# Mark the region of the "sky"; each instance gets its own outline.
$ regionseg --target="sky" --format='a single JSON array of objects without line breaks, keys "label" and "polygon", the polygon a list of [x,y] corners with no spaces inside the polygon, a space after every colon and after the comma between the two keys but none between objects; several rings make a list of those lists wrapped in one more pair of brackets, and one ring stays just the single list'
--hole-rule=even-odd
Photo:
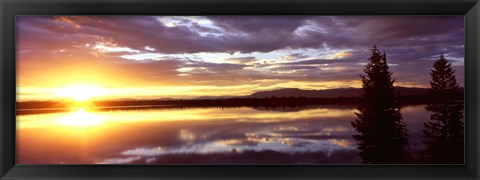
[{"label": "sky", "polygon": [[110,99],[121,98],[191,98],[201,96],[247,95],[257,91],[285,88],[318,89],[361,87],[360,77],[374,45],[387,54],[387,61],[396,81],[395,86],[418,87],[429,87],[430,71],[434,60],[438,59],[441,53],[451,62],[460,86],[464,86],[464,16],[17,16],[16,22],[17,80],[17,99],[21,101],[62,98],[62,92],[69,87],[96,87],[102,98]]}]

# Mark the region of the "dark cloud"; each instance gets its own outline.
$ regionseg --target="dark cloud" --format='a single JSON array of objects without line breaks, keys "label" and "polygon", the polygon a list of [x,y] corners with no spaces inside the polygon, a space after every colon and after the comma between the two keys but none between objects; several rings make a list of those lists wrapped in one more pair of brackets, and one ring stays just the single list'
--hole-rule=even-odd
[{"label": "dark cloud", "polygon": [[[335,17],[317,16],[319,17],[298,16],[210,16],[204,19],[211,21],[211,27],[201,26],[195,22],[191,22],[192,26],[181,26],[167,27],[155,17],[143,16],[106,16],[98,17],[82,16],[80,17],[56,17],[49,18],[23,17],[19,18],[21,30],[26,26],[47,31],[56,35],[72,34],[102,37],[132,48],[141,49],[147,45],[152,47],[163,53],[227,52],[267,52],[284,48],[320,48],[325,44],[332,48],[351,48],[368,47],[375,43],[385,48],[392,48],[405,47],[406,45],[425,46],[430,44],[438,47],[446,45],[463,45],[463,16],[437,16],[431,17],[417,16],[389,17],[369,16],[353,17],[347,16]],[[219,33],[219,36],[202,36],[201,33]],[[181,21],[194,21],[185,19]]]}]

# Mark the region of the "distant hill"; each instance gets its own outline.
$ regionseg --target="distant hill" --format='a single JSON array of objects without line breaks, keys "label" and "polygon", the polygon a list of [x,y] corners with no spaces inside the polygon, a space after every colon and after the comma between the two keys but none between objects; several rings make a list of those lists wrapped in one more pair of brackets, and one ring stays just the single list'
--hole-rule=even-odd
[{"label": "distant hill", "polygon": [[236,98],[249,97],[247,96],[201,96],[193,99],[198,100],[214,99],[225,99]]},{"label": "distant hill", "polygon": [[[262,98],[275,96],[276,97],[298,97],[319,98],[326,98],[349,97],[359,97],[363,94],[363,90],[360,88],[343,88],[323,90],[304,90],[296,88],[286,88],[282,89],[267,91],[262,91],[256,92],[246,97],[255,98]],[[422,88],[400,87],[395,87],[397,92],[401,96],[407,96],[426,95],[428,92],[428,88]],[[463,92],[463,87],[459,89]]]},{"label": "distant hill", "polygon": [[284,88],[286,89],[282,89],[267,91],[262,91],[256,92],[250,95],[249,97],[254,98],[262,98],[275,96],[276,97],[298,97],[319,98],[323,98],[346,97],[358,97],[363,93],[363,89],[351,88],[344,88],[324,90],[304,90],[296,88]]}]

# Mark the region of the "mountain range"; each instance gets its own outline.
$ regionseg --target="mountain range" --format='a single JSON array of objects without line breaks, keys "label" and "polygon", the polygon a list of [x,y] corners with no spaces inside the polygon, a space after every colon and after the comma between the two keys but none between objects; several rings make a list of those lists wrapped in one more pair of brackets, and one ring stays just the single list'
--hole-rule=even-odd
[{"label": "mountain range", "polygon": [[[265,91],[259,91],[247,96],[202,96],[195,99],[202,99],[235,98],[260,98],[273,97],[271,96],[278,97],[296,97],[319,98],[326,98],[349,97],[360,97],[363,93],[363,88],[341,88],[322,90],[305,90],[297,88],[284,88],[280,89]],[[401,96],[419,96],[426,95],[429,89],[427,88],[403,87],[397,86],[399,87],[395,87],[397,93]],[[459,88],[460,92],[464,91],[463,87]]]}]

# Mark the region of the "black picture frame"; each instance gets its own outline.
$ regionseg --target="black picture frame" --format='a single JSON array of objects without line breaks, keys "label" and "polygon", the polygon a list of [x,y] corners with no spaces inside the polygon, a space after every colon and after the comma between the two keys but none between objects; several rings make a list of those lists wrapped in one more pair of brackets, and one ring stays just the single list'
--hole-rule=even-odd
[{"label": "black picture frame", "polygon": [[[1,44],[0,53],[0,92],[0,179],[161,179],[320,179],[366,179],[370,178],[387,179],[479,179],[480,146],[479,139],[479,125],[480,99],[479,95],[480,45],[480,4],[478,0],[296,0],[174,0],[16,0],[0,0],[0,40]],[[15,103],[16,99],[15,60],[15,18],[19,15],[465,15],[465,125],[466,157],[464,165],[284,165],[276,166],[257,165],[253,166],[241,165],[228,166],[222,165],[15,165]]]}]

